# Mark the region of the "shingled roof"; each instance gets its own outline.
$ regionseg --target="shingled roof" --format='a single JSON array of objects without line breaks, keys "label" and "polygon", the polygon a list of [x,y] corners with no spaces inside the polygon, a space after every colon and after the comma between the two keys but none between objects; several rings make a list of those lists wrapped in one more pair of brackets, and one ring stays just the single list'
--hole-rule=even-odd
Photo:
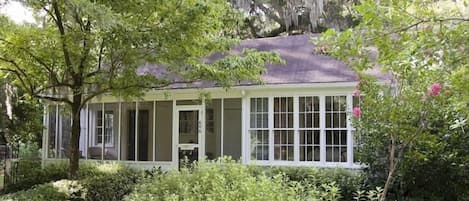
[{"label": "shingled roof", "polygon": [[286,64],[266,65],[267,73],[261,76],[265,84],[288,84],[311,83],[323,83],[346,82],[358,81],[358,76],[349,68],[343,63],[329,56],[315,54],[313,50],[313,45],[310,41],[311,35],[307,34],[308,35],[298,35],[278,37],[257,39],[248,40],[241,42],[240,46],[243,48],[251,48],[263,51],[273,51],[279,53],[280,57],[284,59]]},{"label": "shingled roof", "polygon": [[[244,48],[256,49],[260,51],[271,51],[279,53],[280,57],[285,60],[285,64],[266,65],[267,72],[260,76],[265,85],[290,84],[326,83],[354,82],[359,80],[358,75],[345,64],[332,57],[314,53],[314,45],[310,42],[311,34],[304,35],[282,36],[276,37],[245,40],[232,50],[232,53],[240,52]],[[172,85],[168,88],[206,88],[216,86],[212,83],[204,82],[196,82],[198,83]],[[369,73],[380,78],[386,77],[376,69]],[[250,82],[244,82],[238,85],[246,86],[247,85],[256,85]],[[157,71],[152,73],[160,74]]]}]

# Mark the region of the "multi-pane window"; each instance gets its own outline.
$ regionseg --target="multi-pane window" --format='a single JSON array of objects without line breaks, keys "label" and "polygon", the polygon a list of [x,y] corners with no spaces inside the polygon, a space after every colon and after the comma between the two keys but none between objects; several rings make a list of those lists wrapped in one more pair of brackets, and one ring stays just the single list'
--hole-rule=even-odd
[{"label": "multi-pane window", "polygon": [[[103,133],[104,135],[104,140],[105,144],[112,144],[113,136],[113,128],[114,116],[113,111],[105,111],[104,114],[104,121],[103,119],[103,115],[102,111],[98,111],[96,117],[96,136],[95,134],[96,139],[95,140],[96,144],[102,144],[103,142]],[[103,131],[104,128],[104,133]]]},{"label": "multi-pane window", "polygon": [[335,96],[308,96],[288,97],[250,98],[250,118],[249,131],[251,143],[251,160],[258,160],[285,161],[292,161],[304,163],[312,162],[323,163],[345,163],[352,159],[348,153],[352,144],[348,138],[352,137],[353,128],[351,128],[349,119],[353,101],[352,96],[339,95]]},{"label": "multi-pane window", "polygon": [[310,96],[306,97],[299,97],[299,119],[300,149],[300,161],[320,161],[320,128],[319,121],[320,117],[319,102],[319,97],[315,96]]},{"label": "multi-pane window", "polygon": [[258,160],[269,160],[269,132],[268,127],[269,129],[268,122],[268,98],[252,98],[250,104],[250,120],[251,152],[251,159]]},{"label": "multi-pane window", "polygon": [[347,112],[346,96],[325,96],[325,114],[326,146],[326,162],[347,162]]},{"label": "multi-pane window", "polygon": [[274,118],[274,160],[281,160],[292,161],[294,158],[294,141],[293,118],[293,97],[274,97],[274,110],[273,114]]}]

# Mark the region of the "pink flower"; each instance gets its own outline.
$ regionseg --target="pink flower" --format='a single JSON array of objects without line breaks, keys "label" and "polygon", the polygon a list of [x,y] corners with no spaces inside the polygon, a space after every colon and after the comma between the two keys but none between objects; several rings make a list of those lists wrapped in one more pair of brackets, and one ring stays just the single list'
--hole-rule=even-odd
[{"label": "pink flower", "polygon": [[354,107],[352,111],[352,113],[356,118],[357,116],[357,118],[361,116],[361,111],[360,107]]},{"label": "pink flower", "polygon": [[361,90],[357,89],[352,93],[352,96],[357,97],[359,97],[361,92],[359,91]]},{"label": "pink flower", "polygon": [[438,83],[434,83],[429,87],[427,92],[429,96],[434,97],[438,96],[440,93],[441,89],[441,85]]}]

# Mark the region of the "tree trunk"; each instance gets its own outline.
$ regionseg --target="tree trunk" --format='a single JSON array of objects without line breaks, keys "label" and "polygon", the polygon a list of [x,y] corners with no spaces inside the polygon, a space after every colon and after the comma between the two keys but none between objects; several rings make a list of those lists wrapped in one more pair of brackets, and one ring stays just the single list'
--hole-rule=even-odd
[{"label": "tree trunk", "polygon": [[80,127],[81,122],[80,121],[80,115],[82,96],[81,92],[78,91],[73,93],[73,101],[71,106],[72,110],[72,129],[70,141],[70,160],[69,158],[70,164],[69,172],[70,174],[70,178],[74,179],[78,178],[79,162],[79,156],[80,158],[79,149],[79,144],[80,132],[81,128]]},{"label": "tree trunk", "polygon": [[386,180],[384,188],[379,200],[381,201],[385,201],[386,199],[387,194],[392,184],[392,182],[394,175],[395,169],[396,171],[397,162],[395,162],[395,151],[396,147],[394,137],[391,137],[390,153],[389,160],[389,171],[388,176]]}]

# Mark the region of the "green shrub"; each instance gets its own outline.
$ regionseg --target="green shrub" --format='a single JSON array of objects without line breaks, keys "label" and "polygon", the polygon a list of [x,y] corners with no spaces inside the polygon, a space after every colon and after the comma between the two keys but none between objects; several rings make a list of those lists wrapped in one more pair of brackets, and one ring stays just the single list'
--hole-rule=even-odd
[{"label": "green shrub", "polygon": [[143,171],[140,171],[126,167],[126,166],[114,164],[104,164],[100,165],[90,166],[95,168],[88,168],[80,172],[82,178],[80,182],[87,190],[86,200],[95,201],[107,201],[122,200],[125,195],[129,194],[135,185],[140,179],[143,175]]},{"label": "green shrub", "polygon": [[56,201],[75,200],[83,200],[86,192],[81,185],[79,185],[77,181],[65,180],[60,180],[55,182],[37,185],[29,190],[20,191],[2,196],[0,200],[11,201],[39,201],[52,200]]},{"label": "green shrub", "polygon": [[324,184],[319,187],[313,186],[295,181],[291,181],[283,174],[271,175],[261,174],[254,175],[248,166],[243,165],[229,161],[214,161],[216,162],[201,163],[190,169],[184,169],[171,171],[161,175],[145,179],[135,187],[133,192],[127,196],[124,200],[130,201],[141,200],[183,200],[188,201],[211,200],[245,200],[260,201],[264,200],[272,201],[305,200],[318,200],[323,198],[329,200],[338,200],[340,196],[338,188],[332,184]]},{"label": "green shrub", "polygon": [[[102,201],[107,201],[122,200],[125,195],[129,194],[135,185],[143,176],[143,171],[135,170],[122,165],[114,164],[82,164],[79,172],[80,180],[61,180],[54,182],[37,185],[28,190],[20,191],[2,196],[0,200],[58,200],[79,200]],[[67,169],[67,165],[52,165],[43,170],[46,172],[53,171],[55,167],[59,167]]]},{"label": "green shrub", "polygon": [[360,171],[356,170],[350,170],[338,168],[326,168],[304,167],[279,167],[275,166],[271,167],[251,166],[250,168],[253,174],[257,175],[260,174],[264,174],[272,176],[279,174],[284,174],[290,181],[294,181],[301,182],[305,184],[313,186],[317,188],[321,187],[321,185],[334,183],[340,190],[342,199],[341,200],[347,201],[352,200],[355,192],[361,189],[364,182],[364,177]]},{"label": "green shrub", "polygon": [[4,189],[4,193],[9,193],[27,189],[31,188],[32,186],[62,179],[68,178],[68,165],[64,163],[53,164],[46,166],[43,170],[41,167],[41,161],[32,159],[22,159],[17,162],[17,172],[13,177],[17,179],[7,184],[6,188]]}]

